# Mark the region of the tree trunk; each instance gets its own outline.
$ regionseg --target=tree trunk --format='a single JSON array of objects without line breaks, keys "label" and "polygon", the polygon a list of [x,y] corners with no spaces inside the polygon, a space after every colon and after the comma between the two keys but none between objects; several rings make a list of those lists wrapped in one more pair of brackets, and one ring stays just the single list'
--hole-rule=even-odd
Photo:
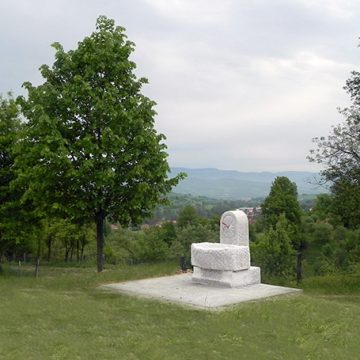
[{"label": "tree trunk", "polygon": [[74,248],[73,244],[71,244],[70,251],[70,262],[72,262],[73,258],[73,252]]},{"label": "tree trunk", "polygon": [[99,210],[96,214],[96,219],[95,217],[96,223],[96,230],[97,250],[97,270],[98,272],[102,272],[104,263],[103,258],[104,238],[104,218],[105,218],[103,210]]},{"label": "tree trunk", "polygon": [[303,259],[302,254],[302,250],[298,251],[296,255],[297,255],[297,260],[296,273],[297,283],[299,284],[302,280],[302,263]]},{"label": "tree trunk", "polygon": [[69,255],[71,247],[70,245],[66,244],[65,245],[65,250],[64,261],[67,262],[69,261]]},{"label": "tree trunk", "polygon": [[49,237],[47,242],[48,252],[47,256],[47,260],[49,263],[51,259],[52,243],[52,239],[53,238]]},{"label": "tree trunk", "polygon": [[76,241],[76,260],[78,264],[80,261],[80,241],[78,238]]},{"label": "tree trunk", "polygon": [[85,245],[83,242],[81,245],[80,256],[80,260],[81,262],[84,261],[84,249]]},{"label": "tree trunk", "polygon": [[40,261],[41,245],[40,239],[38,236],[37,250],[37,254],[35,270],[35,277],[38,278],[39,272]]}]

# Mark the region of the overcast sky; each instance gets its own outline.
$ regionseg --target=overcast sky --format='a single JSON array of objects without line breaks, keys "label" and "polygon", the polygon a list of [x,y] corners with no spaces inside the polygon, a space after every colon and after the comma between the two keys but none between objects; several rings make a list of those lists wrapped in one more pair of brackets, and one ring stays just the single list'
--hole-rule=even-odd
[{"label": "overcast sky", "polygon": [[352,70],[360,70],[359,28],[360,0],[66,0],[0,0],[0,94],[11,90],[15,96],[23,92],[21,85],[25,80],[39,85],[42,80],[38,70],[41,64],[53,64],[55,51],[49,46],[55,41],[60,42],[66,50],[74,49],[78,42],[95,30],[96,17],[105,15],[124,27],[130,40],[137,44],[133,59],[137,64],[137,75],[149,78],[149,83],[142,91],[158,104],[156,123],[157,130],[166,134],[170,165],[195,168],[210,167],[243,171],[271,171],[294,170],[316,171],[319,167],[306,161],[313,137],[329,134],[331,126],[343,120],[336,108],[348,106],[348,97],[343,87]]}]

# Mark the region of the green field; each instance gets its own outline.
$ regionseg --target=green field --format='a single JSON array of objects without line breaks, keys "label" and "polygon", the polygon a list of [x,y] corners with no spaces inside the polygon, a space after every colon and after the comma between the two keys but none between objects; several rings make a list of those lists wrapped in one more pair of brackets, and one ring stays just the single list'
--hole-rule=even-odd
[{"label": "green field", "polygon": [[32,278],[25,267],[20,271],[6,266],[0,278],[0,359],[176,359],[359,359],[360,347],[360,275],[316,278],[309,279],[304,282],[304,295],[289,297],[281,297],[263,301],[243,304],[222,312],[208,312],[150,300],[139,299],[98,290],[97,286],[104,283],[169,274],[176,272],[176,264],[165,264],[143,265],[110,268],[98,275],[94,268],[42,267],[39,279]]}]

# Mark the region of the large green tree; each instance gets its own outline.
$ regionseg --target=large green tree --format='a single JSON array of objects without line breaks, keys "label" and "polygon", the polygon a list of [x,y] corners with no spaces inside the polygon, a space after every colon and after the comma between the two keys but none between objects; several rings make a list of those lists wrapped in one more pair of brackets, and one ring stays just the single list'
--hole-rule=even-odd
[{"label": "large green tree", "polygon": [[255,259],[267,274],[275,276],[284,276],[286,277],[293,274],[294,266],[294,251],[289,234],[289,223],[284,214],[281,214],[278,219],[274,227],[271,226],[269,230],[260,237],[259,241],[253,245]]},{"label": "large green tree", "polygon": [[360,72],[354,71],[346,83],[345,89],[349,94],[353,105],[340,111],[344,118],[343,122],[337,125],[332,127],[330,134],[326,137],[317,137],[312,140],[316,145],[315,149],[310,150],[309,160],[323,165],[324,169],[321,171],[322,179],[330,185],[330,189],[333,196],[334,203],[333,209],[341,219],[344,225],[348,227],[356,228],[360,226],[360,218],[359,214],[360,204]]},{"label": "large green tree", "polygon": [[341,224],[347,228],[352,229],[358,229],[360,226],[360,184],[358,185],[353,184],[347,180],[343,179],[342,181],[338,181],[331,186],[331,211],[335,220],[337,220],[335,223]]},{"label": "large green tree", "polygon": [[288,224],[281,230],[281,234],[284,230],[291,241],[292,248],[296,251],[297,261],[296,272],[298,281],[302,280],[302,272],[303,250],[305,247],[305,239],[300,236],[301,216],[301,208],[298,199],[297,186],[286,177],[281,176],[275,179],[271,187],[269,195],[265,199],[262,205],[262,211],[267,232],[267,236],[272,239],[276,237],[273,232],[279,221],[283,216]]},{"label": "large green tree", "polygon": [[267,228],[274,227],[283,213],[291,226],[298,226],[301,221],[301,209],[298,201],[297,186],[286,177],[282,176],[275,179],[271,187],[269,195],[265,199],[262,205],[262,212]]},{"label": "large green tree", "polygon": [[24,114],[28,121],[26,133],[17,160],[19,180],[28,184],[24,197],[33,199],[37,206],[49,212],[67,214],[72,220],[85,222],[91,219],[96,223],[97,235],[97,267],[99,272],[103,270],[104,223],[105,217],[125,225],[138,222],[144,217],[149,215],[152,209],[182,176],[170,179],[164,135],[157,133],[154,127],[155,103],[141,93],[142,85],[148,81],[144,78],[137,78],[134,72],[136,65],[130,58],[135,45],[127,39],[124,28],[116,27],[113,21],[101,15],[97,20],[96,31],[79,43],[76,49],[66,52],[59,43],[52,44],[56,51],[53,67],[44,65],[39,68],[45,81],[42,85],[34,86],[30,83],[23,84],[28,91],[28,98],[18,98]]}]

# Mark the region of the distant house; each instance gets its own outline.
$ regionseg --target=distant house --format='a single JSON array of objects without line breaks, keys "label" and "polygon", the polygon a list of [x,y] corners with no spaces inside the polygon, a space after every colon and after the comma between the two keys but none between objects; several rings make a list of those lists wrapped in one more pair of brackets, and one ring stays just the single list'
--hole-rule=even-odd
[{"label": "distant house", "polygon": [[247,215],[250,224],[254,223],[262,214],[262,210],[260,206],[256,207],[243,207],[238,209],[241,210]]}]

